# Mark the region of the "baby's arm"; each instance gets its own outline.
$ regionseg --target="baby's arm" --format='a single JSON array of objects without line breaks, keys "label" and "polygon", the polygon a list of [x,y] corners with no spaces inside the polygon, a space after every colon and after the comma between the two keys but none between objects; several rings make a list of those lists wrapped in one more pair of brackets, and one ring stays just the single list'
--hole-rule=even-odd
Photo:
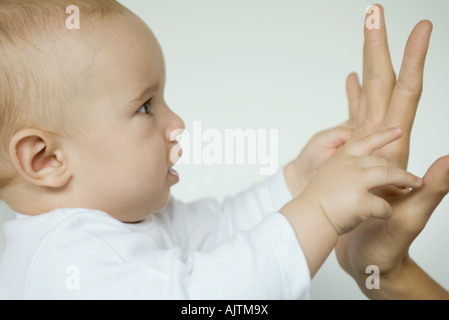
[{"label": "baby's arm", "polygon": [[[179,240],[179,244],[183,246],[188,250],[203,250],[214,246],[225,240],[230,239],[235,232],[249,230],[262,221],[269,214],[277,211],[287,203],[300,194],[321,165],[325,161],[344,145],[351,135],[353,131],[341,125],[336,127],[322,131],[314,135],[300,153],[298,157],[283,167],[274,175],[254,184],[249,188],[235,195],[225,198],[222,204],[214,199],[203,199],[190,203],[186,203],[173,199],[164,214],[165,218],[169,218],[174,228],[173,230]],[[199,229],[208,230],[207,239],[203,238],[205,232],[198,232]],[[186,212],[180,216],[179,212]]]},{"label": "baby's arm", "polygon": [[207,198],[187,203],[172,198],[166,207],[156,218],[163,220],[165,225],[170,226],[167,231],[180,247],[187,252],[208,250],[232,238],[235,233],[241,231],[247,231],[259,224],[271,213],[277,212],[284,205],[292,199],[281,169],[274,175],[254,184],[249,188],[234,196],[225,198],[222,203],[212,198]]},{"label": "baby's arm", "polygon": [[343,234],[353,229],[361,222],[371,217],[385,219],[390,217],[392,210],[391,206],[383,199],[371,193],[373,189],[386,186],[390,186],[418,188],[422,185],[422,180],[403,170],[388,165],[387,161],[381,158],[369,156],[375,151],[400,138],[402,131],[397,128],[385,130],[366,137],[357,139],[349,143],[323,165],[301,195],[284,206],[280,211],[290,222],[303,249],[312,278],[316,272],[335,246],[339,235]]},{"label": "baby's arm", "polygon": [[294,197],[298,196],[304,189],[316,173],[319,167],[350,139],[353,130],[346,128],[344,124],[339,126],[319,132],[313,136],[300,153],[298,157],[283,167],[273,176],[267,178],[233,197],[229,197],[224,200],[221,210],[224,214],[230,218],[233,232],[247,230],[253,227],[257,224],[269,213],[276,212]]}]

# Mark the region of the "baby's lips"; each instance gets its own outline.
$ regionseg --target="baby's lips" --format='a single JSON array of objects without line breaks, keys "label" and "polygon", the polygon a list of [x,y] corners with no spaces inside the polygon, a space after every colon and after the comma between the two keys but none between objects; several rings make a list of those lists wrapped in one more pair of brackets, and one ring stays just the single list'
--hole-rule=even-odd
[{"label": "baby's lips", "polygon": [[179,161],[183,154],[183,151],[181,145],[178,143],[176,143],[172,148],[170,151],[170,162],[169,167],[172,166],[173,166]]}]

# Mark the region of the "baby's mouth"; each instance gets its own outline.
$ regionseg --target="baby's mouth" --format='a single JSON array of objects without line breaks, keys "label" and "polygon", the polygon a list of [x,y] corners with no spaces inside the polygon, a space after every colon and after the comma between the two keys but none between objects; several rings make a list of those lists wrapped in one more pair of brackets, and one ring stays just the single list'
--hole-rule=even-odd
[{"label": "baby's mouth", "polygon": [[176,171],[172,168],[171,167],[168,171],[168,173],[178,176],[179,176],[178,172]]},{"label": "baby's mouth", "polygon": [[180,182],[178,181],[180,180],[178,172],[171,168],[169,170],[168,168],[167,174],[167,178],[173,182],[174,183]]}]

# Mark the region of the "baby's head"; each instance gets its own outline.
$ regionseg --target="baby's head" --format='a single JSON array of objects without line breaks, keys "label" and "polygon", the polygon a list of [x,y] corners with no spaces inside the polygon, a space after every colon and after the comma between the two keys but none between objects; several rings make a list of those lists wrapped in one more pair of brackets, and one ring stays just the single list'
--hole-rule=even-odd
[{"label": "baby's head", "polygon": [[[14,210],[23,214],[36,215],[60,208],[87,208],[101,210],[124,222],[135,222],[162,208],[169,199],[171,186],[177,182],[177,177],[168,171],[172,165],[170,150],[176,145],[171,132],[185,127],[183,121],[171,111],[164,100],[165,64],[161,49],[151,30],[135,15],[113,0],[0,0],[0,160],[0,197]],[[80,29],[66,29],[66,7],[72,5],[79,6]]]}]

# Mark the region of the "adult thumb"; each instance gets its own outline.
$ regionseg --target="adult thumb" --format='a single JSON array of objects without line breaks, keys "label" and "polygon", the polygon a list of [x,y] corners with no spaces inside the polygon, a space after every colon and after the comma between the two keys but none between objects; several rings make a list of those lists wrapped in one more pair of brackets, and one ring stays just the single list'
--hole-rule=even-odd
[{"label": "adult thumb", "polygon": [[433,212],[449,191],[449,155],[437,159],[427,171],[423,179],[423,185],[418,189],[413,190],[397,203],[394,207],[395,211],[396,211],[407,216],[408,221],[407,225],[417,230],[408,230],[419,232],[423,229]]}]

